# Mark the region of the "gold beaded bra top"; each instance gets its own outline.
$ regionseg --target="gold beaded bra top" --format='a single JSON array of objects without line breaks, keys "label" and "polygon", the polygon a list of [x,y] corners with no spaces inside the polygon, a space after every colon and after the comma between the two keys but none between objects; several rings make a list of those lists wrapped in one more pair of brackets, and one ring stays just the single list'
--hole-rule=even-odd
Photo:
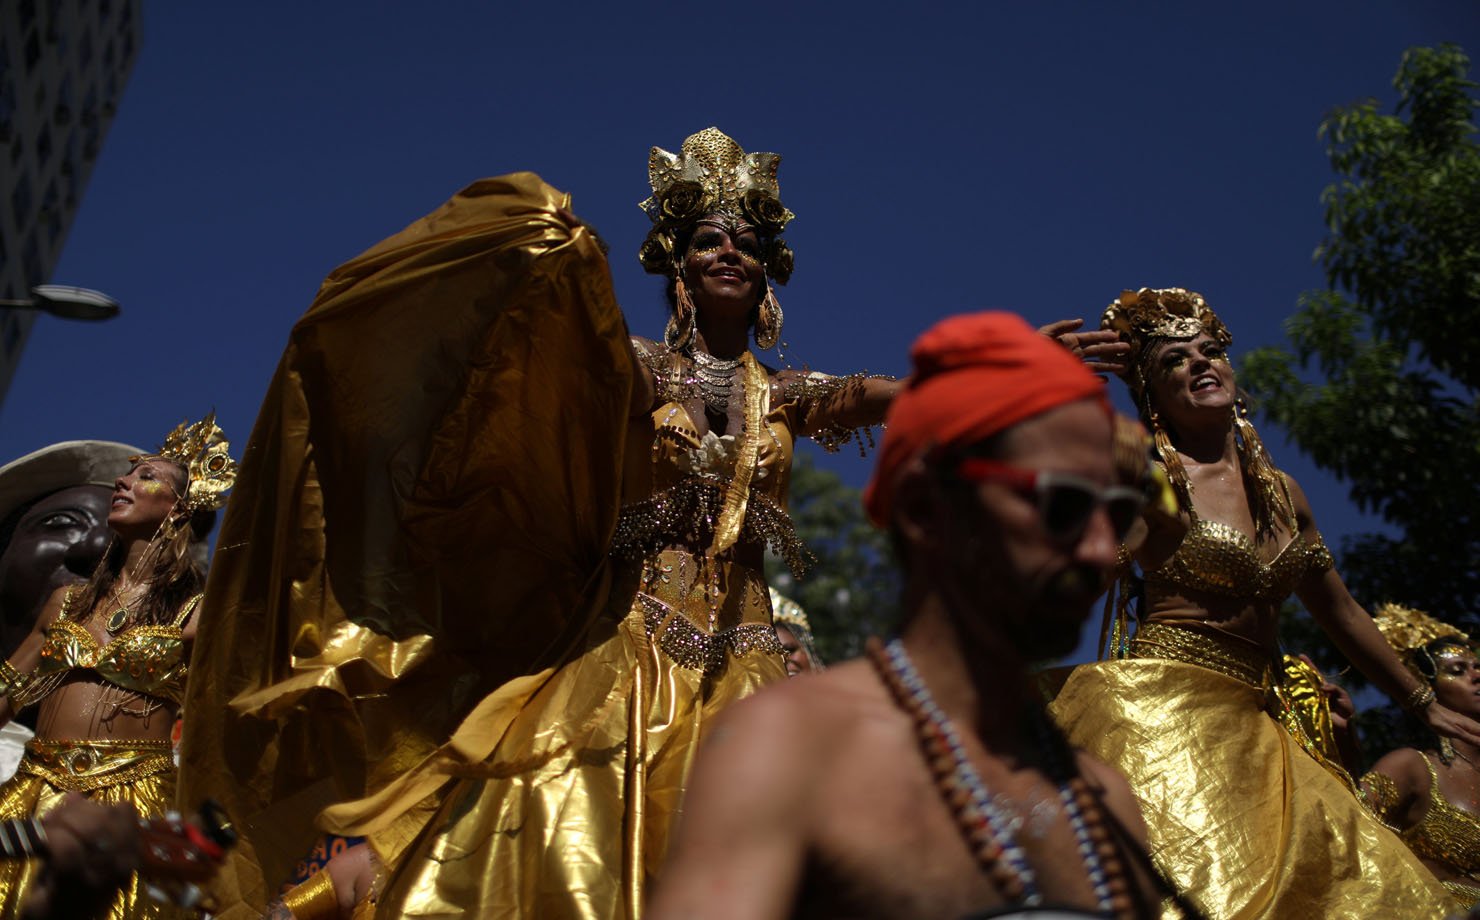
[{"label": "gold beaded bra top", "polygon": [[1426,754],[1423,758],[1430,775],[1430,806],[1419,824],[1401,834],[1415,854],[1420,857],[1449,865],[1459,872],[1473,877],[1480,871],[1480,818],[1452,805],[1441,792],[1437,772]]},{"label": "gold beaded bra top", "polygon": [[1180,591],[1211,594],[1242,601],[1278,602],[1289,596],[1306,574],[1331,568],[1334,561],[1320,537],[1308,543],[1293,521],[1288,523],[1295,535],[1270,562],[1263,561],[1253,540],[1237,529],[1221,522],[1202,519],[1190,508],[1191,525],[1181,544],[1169,559],[1158,568],[1144,574],[1148,590],[1159,588],[1169,593]]},{"label": "gold beaded bra top", "polygon": [[182,628],[202,596],[197,594],[184,604],[172,623],[165,625],[143,625],[126,628],[103,646],[72,614],[72,603],[80,590],[75,588],[69,591],[61,614],[47,630],[38,665],[32,673],[36,688],[43,692],[28,694],[38,699],[55,686],[66,673],[75,670],[91,670],[105,681],[121,688],[178,703],[182,697],[188,665]]}]

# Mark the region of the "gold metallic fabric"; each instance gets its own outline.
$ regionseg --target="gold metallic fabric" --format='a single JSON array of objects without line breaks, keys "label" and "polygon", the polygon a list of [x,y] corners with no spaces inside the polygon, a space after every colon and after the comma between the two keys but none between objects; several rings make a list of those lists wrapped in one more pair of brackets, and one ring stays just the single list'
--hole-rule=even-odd
[{"label": "gold metallic fabric", "polygon": [[310,878],[296,886],[284,895],[282,899],[284,904],[291,912],[295,920],[337,920],[339,913],[338,897],[333,879],[327,868],[319,868]]},{"label": "gold metallic fabric", "polygon": [[185,645],[181,626],[200,601],[199,594],[185,603],[173,624],[131,626],[103,645],[72,615],[71,602],[79,590],[74,588],[67,596],[68,608],[47,629],[36,667],[32,673],[33,682],[23,696],[27,704],[38,701],[52,691],[67,672],[82,669],[94,672],[105,681],[119,687],[178,703],[182,696],[188,668],[184,656]]},{"label": "gold metallic fabric", "polygon": [[1343,764],[1331,716],[1329,700],[1322,690],[1322,676],[1316,669],[1299,658],[1285,654],[1282,660],[1282,672],[1272,702],[1279,721],[1300,746],[1355,795],[1361,795],[1358,786]]},{"label": "gold metallic fabric", "polygon": [[1179,660],[1133,658],[1078,666],[1050,708],[1070,739],[1127,776],[1149,828],[1153,858],[1171,882],[1213,920],[1338,917],[1426,918],[1443,916],[1448,894],[1393,833],[1364,810],[1354,795],[1314,761],[1268,713],[1266,691],[1220,671]]},{"label": "gold metallic fabric", "polygon": [[[356,831],[314,819],[327,805],[375,794],[428,758],[496,690],[516,699],[583,647],[612,584],[606,552],[619,509],[632,376],[626,329],[598,240],[558,215],[570,199],[528,172],[475,182],[431,214],[332,272],[293,331],[248,443],[220,533],[195,646],[182,749],[181,804],[211,796],[224,803],[243,839],[212,892],[224,918],[256,916],[322,830]],[[504,722],[484,720],[490,747],[515,711],[503,708]],[[406,817],[409,839],[436,803]]]},{"label": "gold metallic fabric", "polygon": [[[160,816],[173,807],[175,780],[169,742],[31,741],[17,775],[0,787],[0,820],[45,816],[58,806],[68,792],[79,791],[94,801],[107,804],[129,802],[142,817]],[[137,874],[123,886],[106,915],[109,920],[135,920],[197,917],[196,913],[162,904],[148,897]],[[18,918],[26,890],[39,869],[38,861],[0,860],[0,918]]]},{"label": "gold metallic fabric", "polygon": [[1289,596],[1307,573],[1330,568],[1330,558],[1322,542],[1310,544],[1297,533],[1269,563],[1262,562],[1255,544],[1243,533],[1223,523],[1197,518],[1194,513],[1191,527],[1176,551],[1163,565],[1145,575],[1148,588],[1167,593],[1190,591],[1248,600],[1280,601]]}]

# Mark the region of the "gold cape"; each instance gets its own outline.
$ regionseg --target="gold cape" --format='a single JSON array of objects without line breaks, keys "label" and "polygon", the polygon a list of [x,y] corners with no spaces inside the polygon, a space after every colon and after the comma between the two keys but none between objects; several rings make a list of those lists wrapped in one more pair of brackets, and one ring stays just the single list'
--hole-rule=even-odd
[{"label": "gold cape", "polygon": [[1070,739],[1127,776],[1149,828],[1153,859],[1174,885],[1213,920],[1257,918],[1429,918],[1445,916],[1446,891],[1395,836],[1362,808],[1352,792],[1316,761],[1266,711],[1266,691],[1208,668],[1178,661],[1143,658],[1100,662],[1076,667],[1050,708]]},{"label": "gold cape", "polygon": [[[188,808],[209,795],[225,804],[243,839],[213,892],[225,918],[255,916],[318,834],[314,818],[328,804],[377,794],[433,755],[477,704],[498,689],[512,697],[534,689],[541,673],[582,647],[612,581],[605,553],[617,519],[632,373],[625,328],[600,246],[588,229],[571,229],[556,213],[569,199],[528,172],[475,182],[433,213],[333,272],[294,329],[243,455],[239,478],[224,519],[201,614],[188,690],[179,801]],[[435,803],[379,831],[389,852],[410,841]],[[476,713],[489,747],[515,710],[490,704]],[[351,815],[342,823],[320,820],[321,829],[356,834]]]}]

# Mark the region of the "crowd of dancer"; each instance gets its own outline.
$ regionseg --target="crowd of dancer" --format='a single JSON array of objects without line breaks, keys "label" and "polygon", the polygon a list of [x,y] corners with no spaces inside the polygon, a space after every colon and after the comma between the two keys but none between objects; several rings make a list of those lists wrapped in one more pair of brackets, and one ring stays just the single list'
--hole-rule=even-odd
[{"label": "crowd of dancer", "polygon": [[[664,278],[670,318],[660,340],[631,336],[611,289],[605,246],[562,194],[528,172],[484,180],[332,273],[295,329],[238,465],[213,417],[177,428],[154,453],[104,441],[57,444],[0,468],[0,752],[13,751],[0,812],[0,914],[42,916],[651,918],[956,917],[1056,910],[1061,917],[1464,917],[1480,899],[1480,670],[1470,638],[1438,617],[1388,603],[1375,621],[1345,590],[1301,487],[1274,465],[1248,418],[1227,352],[1232,333],[1200,295],[1176,287],[1122,292],[1091,331],[1072,319],[1035,329],[1011,313],[949,317],[919,336],[906,379],[770,367],[759,355],[779,343],[784,317],[775,289],[793,273],[775,154],[750,153],[713,127],[650,155],[643,268]],[[900,634],[870,640],[865,658],[823,665],[804,611],[766,583],[768,552],[802,579],[810,559],[786,510],[797,438],[835,449],[886,424],[864,505],[891,537],[904,578]],[[1432,735],[1433,749],[1392,751],[1364,774],[1350,742],[1349,700],[1277,644],[1277,616],[1294,594],[1351,663]],[[1037,669],[1071,651],[1108,588],[1102,660],[1059,675]],[[1110,409],[1107,376],[1125,381],[1140,420]],[[208,578],[202,541],[225,506]],[[177,818],[215,802],[199,824]]]}]

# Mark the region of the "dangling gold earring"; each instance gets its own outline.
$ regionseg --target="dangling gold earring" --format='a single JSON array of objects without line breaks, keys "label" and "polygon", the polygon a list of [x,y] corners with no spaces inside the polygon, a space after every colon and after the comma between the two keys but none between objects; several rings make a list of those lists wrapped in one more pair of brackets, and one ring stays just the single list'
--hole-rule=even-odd
[{"label": "dangling gold earring", "polygon": [[779,340],[784,319],[783,312],[774,294],[773,288],[768,283],[766,296],[760,304],[754,329],[754,335],[757,346],[764,350],[775,346]]},{"label": "dangling gold earring", "polygon": [[696,309],[684,283],[681,272],[675,278],[675,308],[665,328],[664,335],[664,342],[670,350],[677,351],[687,346],[693,337]]},{"label": "dangling gold earring", "polygon": [[1242,397],[1237,397],[1234,404],[1234,423],[1244,474],[1256,483],[1258,495],[1254,510],[1256,533],[1272,533],[1276,522],[1282,522],[1293,532],[1297,527],[1292,498],[1285,477],[1273,464],[1256,430],[1248,418],[1247,405]]},{"label": "dangling gold earring", "polygon": [[1445,736],[1440,736],[1439,745],[1439,752],[1441,761],[1446,765],[1451,764],[1457,754],[1451,740]]},{"label": "dangling gold earring", "polygon": [[1152,428],[1152,436],[1156,451],[1166,468],[1168,478],[1171,482],[1179,500],[1184,509],[1191,511],[1190,484],[1185,468],[1181,461],[1180,456],[1170,441],[1169,435],[1161,422],[1159,415],[1154,409],[1149,412]]}]

